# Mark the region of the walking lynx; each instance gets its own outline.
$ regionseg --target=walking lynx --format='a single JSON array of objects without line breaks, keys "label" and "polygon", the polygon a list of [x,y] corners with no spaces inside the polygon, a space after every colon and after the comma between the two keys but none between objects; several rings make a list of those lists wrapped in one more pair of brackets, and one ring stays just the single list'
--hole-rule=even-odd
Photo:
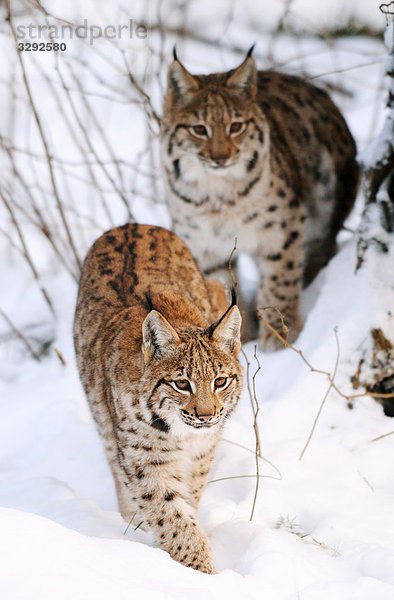
[{"label": "walking lynx", "polygon": [[242,389],[243,372],[239,362],[241,316],[236,305],[228,306],[222,285],[217,282],[205,282],[185,244],[174,234],[162,228],[143,225],[127,225],[111,230],[100,237],[90,249],[83,266],[74,324],[75,349],[81,380],[100,434],[103,439],[107,456],[115,481],[121,514],[126,521],[142,522],[155,533],[160,545],[176,560],[199,571],[214,573],[215,567],[208,541],[197,521],[198,505],[224,422],[236,405]]},{"label": "walking lynx", "polygon": [[[299,307],[301,288],[310,282],[336,251],[336,235],[353,206],[358,182],[358,169],[355,159],[355,144],[341,114],[325,92],[296,77],[270,71],[258,71],[250,49],[243,63],[237,68],[228,72],[206,75],[191,75],[175,56],[168,72],[168,85],[162,124],[162,157],[166,175],[168,199],[175,232],[186,241],[205,274],[222,277],[236,237],[238,251],[251,255],[255,260],[259,275],[257,306],[276,306],[283,313],[290,328],[289,342],[296,338],[302,326]],[[260,332],[260,344],[267,350],[274,350],[279,343],[274,335],[262,328]],[[278,314],[271,310],[267,318],[283,334]]]}]

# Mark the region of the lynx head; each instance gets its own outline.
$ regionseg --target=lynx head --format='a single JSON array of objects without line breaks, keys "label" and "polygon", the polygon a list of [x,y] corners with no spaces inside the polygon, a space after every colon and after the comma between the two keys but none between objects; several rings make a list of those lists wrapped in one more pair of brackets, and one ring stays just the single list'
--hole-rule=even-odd
[{"label": "lynx head", "polygon": [[242,390],[242,368],[239,362],[241,316],[237,307],[233,304],[217,322],[207,328],[193,327],[175,330],[162,314],[154,310],[150,311],[143,323],[142,330],[143,337],[142,346],[145,367],[141,382],[141,403],[145,417],[154,427],[165,432],[169,431],[176,436],[184,436],[196,432],[217,430],[236,405]]},{"label": "lynx head", "polygon": [[[208,75],[191,75],[180,62],[174,51],[174,60],[168,69],[167,91],[162,126],[162,137],[166,168],[173,171],[177,178],[181,173],[188,175],[197,164],[209,173],[234,178],[242,178],[254,169],[262,155],[266,153],[268,148],[268,126],[263,114],[256,101],[257,87],[257,67],[251,55],[253,46],[239,67],[228,72]],[[202,173],[196,172],[196,179]]]}]

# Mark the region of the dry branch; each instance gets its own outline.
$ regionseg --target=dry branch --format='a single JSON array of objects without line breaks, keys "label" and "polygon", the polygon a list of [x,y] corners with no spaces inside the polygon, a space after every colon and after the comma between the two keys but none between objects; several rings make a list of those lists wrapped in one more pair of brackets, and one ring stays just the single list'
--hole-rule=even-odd
[{"label": "dry branch", "polygon": [[[23,81],[29,102],[46,155],[49,174],[52,186],[54,196],[67,237],[70,248],[74,256],[78,271],[80,270],[81,264],[66,216],[64,212],[62,203],[58,189],[51,154],[39,113],[35,104],[32,94],[26,71],[22,54],[18,49],[18,41],[13,21],[13,17],[10,5],[10,0],[6,0],[7,16],[12,35],[15,45],[15,50],[17,54],[19,64],[21,69]],[[76,280],[79,279],[76,272],[74,276]]]},{"label": "dry branch", "polygon": [[0,196],[2,200],[4,205],[9,213],[13,224],[18,235],[22,248],[22,253],[28,264],[32,272],[34,277],[38,284],[40,290],[53,316],[57,316],[56,315],[53,305],[45,288],[41,284],[40,280],[40,276],[35,266],[26,244],[23,234],[18,221],[15,217],[14,212],[10,204],[1,189],[0,191]]},{"label": "dry branch", "polygon": [[261,366],[256,354],[257,348],[255,345],[254,350],[254,357],[257,364],[257,368],[254,374],[252,379],[253,395],[253,412],[254,418],[253,423],[253,427],[255,435],[256,444],[255,451],[256,477],[256,481],[255,492],[250,517],[250,521],[252,521],[253,517],[258,494],[259,486],[259,457],[261,457],[261,451],[259,433],[257,419],[259,411],[259,404],[257,399],[256,390],[256,377],[258,373],[261,369]]},{"label": "dry branch", "polygon": [[311,372],[313,372],[324,375],[328,378],[332,388],[343,398],[349,401],[366,396],[370,396],[376,398],[393,398],[394,394],[374,393],[367,391],[355,394],[346,394],[340,390],[334,381],[331,373],[327,371],[313,367],[303,354],[302,350],[297,349],[284,338],[262,315],[262,311],[269,309],[273,309],[277,311],[281,318],[284,324],[284,317],[278,308],[270,306],[271,307],[263,307],[258,309],[258,317],[263,323],[282,343],[285,347],[290,349],[299,355],[305,364],[307,365]]},{"label": "dry branch", "polygon": [[[325,403],[331,390],[333,386],[332,382],[330,381],[329,385],[320,406],[313,423],[310,433],[308,437],[305,445],[299,456],[299,460],[303,460],[302,459],[308,447],[314,433],[318,420],[320,416]],[[340,352],[338,336],[337,331],[337,327],[334,330],[337,348],[337,352],[335,362],[332,378],[332,381],[334,381],[336,374],[339,361]]]},{"label": "dry branch", "polygon": [[37,354],[27,338],[23,334],[13,323],[4,311],[0,307],[0,313],[3,318],[15,334],[24,344],[31,355],[36,361],[40,362],[41,360],[40,356]]},{"label": "dry branch", "polygon": [[390,436],[393,435],[394,435],[394,431],[392,431],[385,434],[383,434],[370,440],[371,442],[375,442]]}]

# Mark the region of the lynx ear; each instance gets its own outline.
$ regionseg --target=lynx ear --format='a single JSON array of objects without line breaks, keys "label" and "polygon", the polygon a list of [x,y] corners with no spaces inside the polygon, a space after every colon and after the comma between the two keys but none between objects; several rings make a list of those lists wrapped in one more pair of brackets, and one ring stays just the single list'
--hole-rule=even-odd
[{"label": "lynx ear", "polygon": [[199,89],[199,85],[197,81],[185,68],[176,57],[168,69],[167,80],[167,99],[171,96],[173,101],[186,100]]},{"label": "lynx ear", "polygon": [[238,355],[241,347],[240,332],[241,324],[242,320],[240,312],[237,306],[233,304],[226,312],[219,321],[211,326],[210,331],[211,339],[217,342],[225,352]]},{"label": "lynx ear", "polygon": [[174,347],[180,343],[180,339],[175,330],[161,314],[155,310],[151,310],[145,319],[142,325],[142,335],[143,337],[142,348],[145,364],[149,363],[153,359],[162,359],[173,350]]},{"label": "lynx ear", "polygon": [[252,98],[254,98],[257,92],[257,75],[258,73],[256,64],[254,60],[251,56],[251,51],[249,51],[247,57],[239,67],[231,74],[226,83],[226,87],[233,89],[246,96]]}]

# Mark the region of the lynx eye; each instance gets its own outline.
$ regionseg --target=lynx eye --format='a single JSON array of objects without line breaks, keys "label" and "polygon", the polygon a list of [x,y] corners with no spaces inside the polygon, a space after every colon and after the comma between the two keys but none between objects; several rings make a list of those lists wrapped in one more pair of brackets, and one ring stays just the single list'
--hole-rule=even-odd
[{"label": "lynx eye", "polygon": [[233,122],[230,126],[230,133],[239,133],[244,129],[244,125],[246,125],[242,122]]},{"label": "lynx eye", "polygon": [[228,381],[228,378],[226,377],[219,377],[215,379],[214,384],[215,389],[220,389],[225,387]]},{"label": "lynx eye", "polygon": [[200,136],[207,137],[208,133],[206,127],[203,125],[196,125],[191,127],[192,132],[198,136]]},{"label": "lynx eye", "polygon": [[191,391],[191,388],[189,380],[185,379],[179,379],[181,380],[177,380],[173,381],[174,387],[180,391]]}]

